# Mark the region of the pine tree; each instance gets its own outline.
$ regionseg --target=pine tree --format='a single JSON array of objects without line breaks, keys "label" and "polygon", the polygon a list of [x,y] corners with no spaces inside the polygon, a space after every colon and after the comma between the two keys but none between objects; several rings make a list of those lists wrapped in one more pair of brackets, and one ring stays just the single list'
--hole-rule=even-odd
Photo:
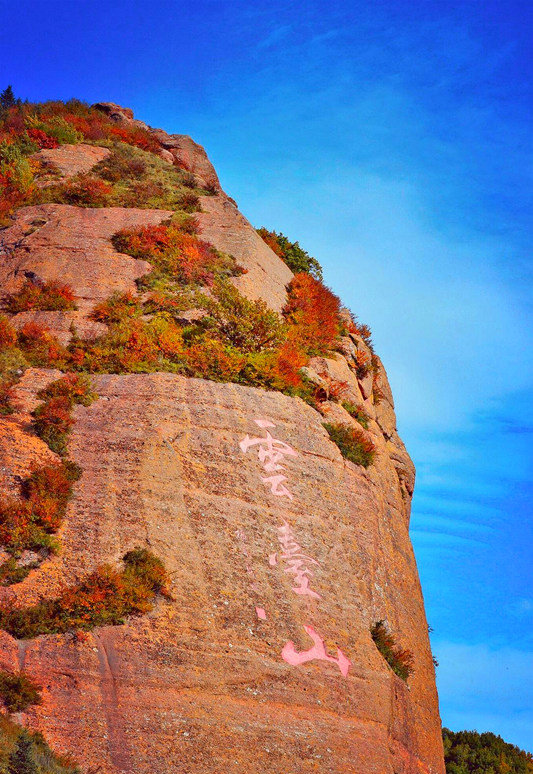
[{"label": "pine tree", "polygon": [[27,731],[23,731],[19,737],[15,746],[9,757],[7,774],[38,774],[39,770],[37,765],[33,756],[33,743],[31,738]]},{"label": "pine tree", "polygon": [[8,110],[8,109],[16,106],[20,101],[16,99],[11,85],[8,85],[0,94],[0,107],[4,110]]}]

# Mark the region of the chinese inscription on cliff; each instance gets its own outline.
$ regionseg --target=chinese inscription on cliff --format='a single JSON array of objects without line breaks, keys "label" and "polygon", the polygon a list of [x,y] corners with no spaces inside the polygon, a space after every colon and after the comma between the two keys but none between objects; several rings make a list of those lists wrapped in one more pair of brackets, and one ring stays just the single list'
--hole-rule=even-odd
[{"label": "chinese inscription on cliff", "polygon": [[[287,443],[274,437],[270,431],[277,426],[268,419],[254,419],[255,423],[265,434],[252,437],[248,433],[239,444],[241,451],[246,454],[251,450],[257,453],[257,457],[266,475],[261,477],[263,483],[269,487],[269,493],[280,498],[285,497],[292,501],[294,497],[290,490],[283,463],[286,457],[297,457],[298,453]],[[270,555],[268,559],[269,565],[273,568],[278,565],[293,578],[292,592],[300,596],[320,600],[322,596],[310,585],[314,574],[313,570],[321,565],[318,561],[306,553],[288,520],[283,518],[283,523],[277,527],[277,535],[280,551]],[[336,657],[328,654],[323,639],[311,625],[305,625],[304,630],[314,644],[307,650],[297,651],[292,641],[287,642],[281,652],[282,658],[288,663],[295,666],[314,660],[321,660],[335,663],[343,676],[347,677],[351,662],[338,647]],[[267,614],[263,607],[255,607],[259,619],[266,620]],[[247,567],[248,574],[252,568]]]}]

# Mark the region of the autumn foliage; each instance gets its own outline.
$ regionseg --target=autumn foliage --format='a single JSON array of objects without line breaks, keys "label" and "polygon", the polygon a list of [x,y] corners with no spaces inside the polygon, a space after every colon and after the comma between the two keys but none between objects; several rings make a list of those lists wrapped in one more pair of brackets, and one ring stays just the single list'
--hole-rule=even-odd
[{"label": "autumn foliage", "polygon": [[39,310],[44,311],[67,310],[76,309],[74,292],[70,286],[56,281],[52,281],[41,283],[26,281],[16,293],[10,294],[6,301],[6,308],[9,312],[14,314],[25,311]]},{"label": "autumn foliage", "polygon": [[22,484],[20,497],[5,497],[0,504],[0,543],[8,553],[17,556],[24,550],[38,551],[43,548],[49,550],[56,550],[57,545],[52,536],[62,522],[74,482],[79,478],[80,472],[76,465],[66,460],[61,463],[38,467]]},{"label": "autumn foliage", "polygon": [[40,602],[35,605],[20,609],[0,608],[0,627],[18,639],[29,639],[43,634],[62,633],[75,629],[89,630],[98,626],[122,624],[127,616],[143,614],[151,610],[156,595],[168,595],[169,578],[161,561],[146,549],[136,548],[123,557],[124,568],[120,571],[108,565],[101,566],[78,585],[67,589],[57,598]]},{"label": "autumn foliage", "polygon": [[62,456],[66,455],[66,446],[69,434],[72,428],[74,421],[71,415],[73,407],[77,403],[87,406],[97,397],[92,393],[90,383],[86,375],[76,374],[68,374],[39,392],[39,396],[44,400],[34,411],[33,427],[37,435],[48,444],[51,449]]},{"label": "autumn foliage", "polygon": [[383,657],[395,673],[402,679],[406,681],[413,672],[413,655],[411,651],[404,649],[397,645],[395,638],[391,633],[383,620],[378,620],[371,628],[371,635],[373,640]]},{"label": "autumn foliage", "polygon": [[293,329],[293,340],[298,343],[308,355],[318,355],[334,348],[341,332],[340,307],[340,300],[319,280],[304,272],[295,276],[287,288],[288,300],[283,312],[286,320]]},{"label": "autumn foliage", "polygon": [[211,286],[217,277],[240,273],[234,260],[218,251],[209,244],[190,232],[190,223],[185,229],[180,225],[171,223],[144,227],[120,232],[114,237],[113,242],[116,249],[137,258],[143,259],[151,263],[155,270],[170,277],[177,283],[184,285],[193,284]]}]

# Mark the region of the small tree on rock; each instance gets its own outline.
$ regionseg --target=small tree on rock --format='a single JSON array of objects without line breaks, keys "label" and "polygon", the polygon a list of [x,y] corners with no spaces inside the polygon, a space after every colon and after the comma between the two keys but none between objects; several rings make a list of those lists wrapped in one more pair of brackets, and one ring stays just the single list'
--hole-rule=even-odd
[{"label": "small tree on rock", "polygon": [[19,737],[15,746],[9,757],[8,766],[7,770],[8,774],[39,774],[39,769],[35,761],[33,754],[33,743],[31,738],[27,731],[23,731]]}]

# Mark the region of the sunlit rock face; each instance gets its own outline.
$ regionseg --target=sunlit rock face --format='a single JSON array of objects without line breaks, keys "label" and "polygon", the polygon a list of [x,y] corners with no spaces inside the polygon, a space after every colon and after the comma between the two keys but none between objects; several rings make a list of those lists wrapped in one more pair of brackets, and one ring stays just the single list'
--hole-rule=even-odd
[{"label": "sunlit rock face", "polygon": [[[60,533],[62,550],[17,585],[1,590],[4,604],[20,606],[55,595],[105,562],[115,565],[130,548],[145,545],[163,560],[171,576],[172,599],[161,599],[149,614],[89,633],[42,636],[25,642],[0,634],[0,666],[24,670],[43,686],[43,702],[23,717],[59,751],[73,753],[85,771],[125,774],[211,773],[252,771],[276,774],[444,774],[437,696],[422,596],[408,530],[415,471],[396,430],[392,396],[381,364],[383,399],[375,406],[367,378],[359,381],[349,367],[352,343],[346,340],[342,352],[310,363],[310,375],[329,387],[344,383],[369,416],[368,433],[377,447],[375,463],[366,469],[345,460],[323,427],[323,420],[356,423],[337,402],[324,401],[322,415],[299,399],[255,388],[166,374],[99,375],[93,378],[99,397],[90,407],[76,406],[69,453],[83,470]],[[170,212],[116,208],[82,209],[61,204],[20,209],[4,237],[0,278],[6,290],[16,289],[28,272],[70,283],[79,299],[77,311],[35,313],[66,343],[72,321],[86,336],[91,334],[90,308],[113,292],[135,290],[135,279],[150,270],[148,264],[116,252],[109,239],[120,228],[161,223]],[[189,168],[212,184],[215,194],[202,200],[201,237],[234,256],[247,272],[234,280],[242,293],[280,312],[291,273],[220,190],[202,148],[188,144]],[[33,466],[55,456],[32,432],[30,422],[38,390],[59,375],[50,369],[29,369],[16,389],[15,414],[0,419],[0,483],[10,492]],[[414,657],[414,671],[407,684],[394,674],[371,641],[370,626],[383,618]],[[106,102],[118,121],[134,121],[132,112]],[[179,151],[171,136],[157,130],[163,151]],[[69,174],[76,162],[87,168],[87,157],[81,151],[77,162],[69,154]],[[12,321],[20,326],[30,313],[21,313]]]}]

